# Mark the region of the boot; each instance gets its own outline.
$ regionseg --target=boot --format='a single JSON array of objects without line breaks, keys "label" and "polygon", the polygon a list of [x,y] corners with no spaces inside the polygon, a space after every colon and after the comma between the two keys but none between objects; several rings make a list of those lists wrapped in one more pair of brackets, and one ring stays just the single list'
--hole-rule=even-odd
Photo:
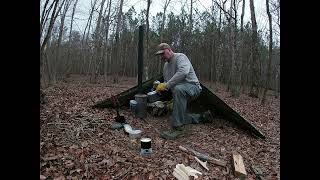
[{"label": "boot", "polygon": [[212,118],[214,118],[213,115],[210,110],[208,110],[206,111],[201,114],[200,121],[204,123],[212,123],[214,119]]},{"label": "boot", "polygon": [[184,131],[182,127],[176,127],[171,130],[167,131],[163,131],[160,135],[162,138],[170,140],[174,140],[179,136],[185,133],[184,132]]}]

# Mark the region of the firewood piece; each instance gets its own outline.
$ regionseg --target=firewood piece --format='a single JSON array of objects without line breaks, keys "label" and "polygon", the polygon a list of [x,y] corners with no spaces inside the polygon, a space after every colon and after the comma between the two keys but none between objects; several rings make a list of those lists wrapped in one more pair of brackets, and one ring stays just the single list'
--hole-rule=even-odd
[{"label": "firewood piece", "polygon": [[181,174],[181,170],[174,170],[173,175],[175,177],[179,180],[189,180],[189,177],[187,177]]},{"label": "firewood piece", "polygon": [[194,169],[189,166],[185,166],[184,164],[177,164],[175,170],[174,168],[173,176],[174,176],[179,180],[188,180],[190,179],[189,176],[193,176],[193,180],[194,179],[198,178],[197,174],[203,175],[202,174],[202,173]]},{"label": "firewood piece", "polygon": [[226,167],[226,162],[218,159],[216,159],[212,157],[205,155],[194,150],[188,147],[179,146],[179,149],[183,151],[194,155],[198,158],[203,161],[207,161],[214,164],[221,166]]},{"label": "firewood piece", "polygon": [[207,161],[205,162],[202,161],[196,157],[195,158],[205,169],[209,170],[209,168],[207,166]]},{"label": "firewood piece", "polygon": [[234,170],[235,176],[238,177],[246,177],[247,174],[245,168],[242,156],[241,155],[237,153],[233,153]]}]

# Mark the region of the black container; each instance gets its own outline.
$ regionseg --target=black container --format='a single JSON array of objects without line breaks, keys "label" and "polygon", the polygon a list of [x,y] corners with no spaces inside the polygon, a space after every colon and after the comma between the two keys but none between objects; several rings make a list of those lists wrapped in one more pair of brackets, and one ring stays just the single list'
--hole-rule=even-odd
[{"label": "black container", "polygon": [[140,143],[141,141],[141,149],[147,150],[145,149],[151,149],[151,139],[149,138],[141,138]]}]

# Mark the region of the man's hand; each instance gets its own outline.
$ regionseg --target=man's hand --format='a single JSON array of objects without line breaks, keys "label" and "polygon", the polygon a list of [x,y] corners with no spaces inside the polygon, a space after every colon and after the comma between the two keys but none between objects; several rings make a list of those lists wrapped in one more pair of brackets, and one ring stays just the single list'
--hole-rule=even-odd
[{"label": "man's hand", "polygon": [[165,90],[166,88],[166,83],[161,83],[157,86],[156,91],[158,93]]}]

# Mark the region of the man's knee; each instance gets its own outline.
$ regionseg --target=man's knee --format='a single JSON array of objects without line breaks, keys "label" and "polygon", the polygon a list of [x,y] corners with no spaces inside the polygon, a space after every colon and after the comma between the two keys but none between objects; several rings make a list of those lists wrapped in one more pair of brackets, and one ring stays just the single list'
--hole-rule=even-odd
[{"label": "man's knee", "polygon": [[181,85],[176,85],[173,90],[173,93],[178,94],[184,93],[185,91],[184,87]]}]

